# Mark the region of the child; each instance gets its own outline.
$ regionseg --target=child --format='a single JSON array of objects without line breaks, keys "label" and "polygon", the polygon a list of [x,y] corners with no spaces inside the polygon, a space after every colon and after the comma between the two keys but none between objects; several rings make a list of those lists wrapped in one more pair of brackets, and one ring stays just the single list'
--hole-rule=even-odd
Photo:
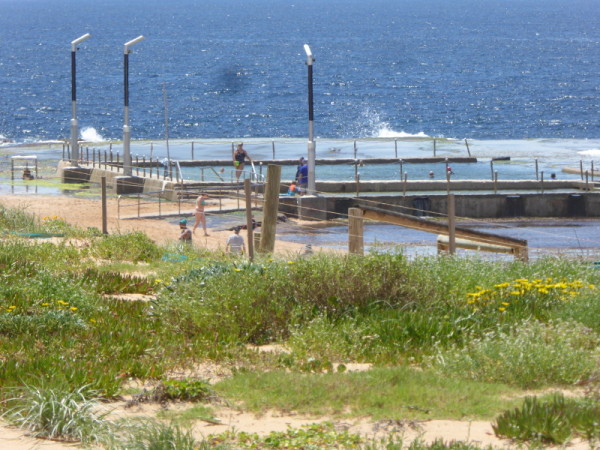
[{"label": "child", "polygon": [[234,227],[234,234],[229,236],[226,242],[226,251],[233,254],[245,254],[245,245],[243,237],[239,235],[240,231],[240,227]]},{"label": "child", "polygon": [[184,242],[188,244],[192,244],[192,231],[188,228],[187,227],[187,221],[186,219],[182,219],[179,223],[180,229],[180,233],[179,240]]}]

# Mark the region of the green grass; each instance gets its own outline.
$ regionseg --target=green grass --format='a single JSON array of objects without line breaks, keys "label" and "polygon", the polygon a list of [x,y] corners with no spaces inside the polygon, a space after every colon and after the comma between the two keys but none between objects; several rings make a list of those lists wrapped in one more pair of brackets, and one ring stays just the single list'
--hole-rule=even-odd
[{"label": "green grass", "polygon": [[[305,259],[258,257],[254,263],[230,260],[221,253],[158,246],[141,233],[105,236],[71,228],[58,217],[37,222],[22,211],[0,208],[0,233],[10,237],[0,243],[0,385],[43,389],[67,393],[88,385],[103,399],[118,397],[124,380],[133,379],[169,382],[164,374],[206,360],[236,368],[236,375],[214,387],[221,399],[238,403],[251,410],[281,409],[308,413],[396,418],[490,418],[517,404],[508,398],[523,388],[569,387],[595,378],[600,350],[600,306],[596,289],[600,272],[580,262],[549,258],[529,263],[484,261],[477,258],[420,258],[410,262],[402,254],[320,255]],[[12,232],[36,232],[43,228],[88,240],[89,245],[79,248],[64,244],[38,243],[15,237]],[[332,373],[333,363],[370,362],[378,367],[366,373]],[[290,354],[266,354],[247,349],[249,344],[284,343]],[[185,430],[157,428],[154,440],[187,439]],[[154,294],[151,302],[125,301],[111,297],[127,293]],[[203,390],[188,380],[188,385],[171,386],[176,398]],[[181,258],[162,258],[170,253],[185,256]]]},{"label": "green grass", "polygon": [[27,430],[34,436],[49,439],[73,442],[93,443],[103,441],[110,432],[109,425],[104,419],[106,415],[97,413],[98,403],[93,399],[94,393],[86,386],[71,391],[49,388],[42,388],[30,386],[25,386],[21,388],[9,390],[8,395],[14,395],[5,402],[10,406],[2,416],[18,426]]},{"label": "green grass", "polygon": [[261,373],[250,371],[241,371],[231,378],[218,383],[214,388],[221,396],[241,402],[244,408],[258,412],[273,408],[280,410],[305,414],[362,417],[367,416],[376,419],[410,418],[415,419],[434,418],[460,419],[469,418],[491,418],[498,412],[515,403],[507,398],[516,391],[500,384],[480,383],[436,376],[433,372],[413,369],[406,367],[375,368],[367,372],[307,374],[276,371]]},{"label": "green grass", "polygon": [[442,374],[481,381],[502,382],[525,388],[538,388],[550,385],[573,385],[588,378],[597,370],[600,359],[600,334],[576,322],[570,321],[551,321],[547,323],[531,320],[527,320],[504,331],[492,331],[483,337],[474,339],[465,346],[455,346],[439,352],[431,362]]},{"label": "green grass", "polygon": [[521,406],[505,412],[496,418],[493,428],[496,435],[521,441],[530,441],[547,444],[565,444],[574,436],[580,436],[588,440],[600,440],[600,401],[590,399],[567,399],[561,394],[555,394],[551,398],[540,400],[536,397],[526,397]]}]

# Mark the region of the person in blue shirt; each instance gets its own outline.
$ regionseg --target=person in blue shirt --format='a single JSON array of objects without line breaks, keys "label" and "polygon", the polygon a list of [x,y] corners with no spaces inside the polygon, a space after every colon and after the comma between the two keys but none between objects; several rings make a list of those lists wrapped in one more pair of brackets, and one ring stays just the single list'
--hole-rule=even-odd
[{"label": "person in blue shirt", "polygon": [[302,165],[298,171],[297,182],[298,182],[299,190],[300,193],[305,193],[308,183],[308,162],[304,160],[304,164]]}]

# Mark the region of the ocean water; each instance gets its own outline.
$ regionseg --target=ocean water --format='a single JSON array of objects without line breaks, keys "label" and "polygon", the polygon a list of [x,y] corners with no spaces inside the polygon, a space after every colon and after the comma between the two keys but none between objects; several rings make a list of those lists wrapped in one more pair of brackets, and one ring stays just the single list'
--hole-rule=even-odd
[{"label": "ocean water", "polygon": [[305,138],[307,134],[307,69],[303,44],[309,44],[316,59],[314,65],[315,138],[320,139],[400,138],[407,136],[485,140],[561,139],[578,141],[578,151],[598,150],[597,144],[585,146],[586,139],[600,139],[600,10],[596,0],[368,0],[255,0],[250,3],[237,0],[130,0],[0,0],[0,138],[21,143],[68,138],[71,113],[70,41],[86,33],[93,34],[77,51],[77,101],[79,126],[86,138],[97,141],[121,140],[123,121],[123,44],[141,34],[147,38],[134,46],[129,57],[130,117],[132,140],[192,139]]},{"label": "ocean water", "polygon": [[[489,178],[496,169],[500,178],[533,178],[535,163],[544,173],[558,172],[560,177],[578,177],[560,171],[583,163],[587,171],[600,155],[600,14],[597,0],[301,0],[206,0],[201,2],[192,0],[0,0],[0,148],[4,164],[10,154],[35,154],[47,164],[61,157],[61,145],[40,144],[70,137],[71,101],[71,41],[86,33],[93,34],[77,51],[77,113],[81,137],[92,146],[120,151],[123,122],[123,43],[143,34],[146,39],[134,46],[129,57],[130,119],[133,155],[187,159],[229,159],[232,142],[242,141],[254,159],[306,157],[308,127],[307,68],[303,44],[309,44],[314,55],[314,127],[318,158],[420,157],[433,156],[433,139],[437,139],[437,156],[468,156],[464,140],[468,139],[471,153],[481,161],[476,165],[453,165],[457,178]],[[512,227],[501,234],[542,231],[541,238],[529,237],[535,245],[568,248],[600,247],[600,228],[593,222]],[[353,179],[357,170],[362,179],[424,178],[430,169],[443,174],[445,166],[381,165],[317,167],[317,178]],[[343,246],[345,229],[334,226],[322,229],[281,229],[282,238],[334,247]],[[377,246],[377,238],[386,234],[392,242],[420,243],[421,237],[383,225],[368,225],[366,246]],[[494,157],[510,156],[510,162],[490,163]],[[200,169],[189,170],[191,178],[200,178]],[[286,167],[283,178],[291,178],[293,167]]]}]

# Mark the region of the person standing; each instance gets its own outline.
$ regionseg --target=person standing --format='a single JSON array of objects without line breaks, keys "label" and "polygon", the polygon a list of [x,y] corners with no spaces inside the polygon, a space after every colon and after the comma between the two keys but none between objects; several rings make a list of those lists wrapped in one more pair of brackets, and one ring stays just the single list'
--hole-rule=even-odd
[{"label": "person standing", "polygon": [[196,205],[194,213],[195,217],[195,223],[193,229],[193,233],[195,233],[197,227],[201,224],[204,232],[204,236],[209,236],[207,232],[205,212],[206,200],[209,196],[205,194],[200,194],[196,201]]},{"label": "person standing", "polygon": [[230,235],[227,240],[226,245],[226,251],[233,254],[243,254],[246,252],[245,245],[243,237],[239,234],[240,232],[240,226],[234,228],[234,234]]},{"label": "person standing", "polygon": [[297,182],[298,182],[299,190],[300,193],[305,193],[307,188],[308,182],[308,162],[304,160],[304,163],[300,168],[298,171]]},{"label": "person standing", "polygon": [[243,171],[245,164],[247,158],[251,163],[252,161],[250,157],[243,147],[243,143],[239,143],[235,152],[233,156],[233,161],[236,173],[236,180],[238,180]]},{"label": "person standing", "polygon": [[303,165],[306,164],[306,161],[304,157],[300,157],[299,162],[297,166],[297,169],[296,173],[295,178],[297,180],[300,174],[300,170]]}]

